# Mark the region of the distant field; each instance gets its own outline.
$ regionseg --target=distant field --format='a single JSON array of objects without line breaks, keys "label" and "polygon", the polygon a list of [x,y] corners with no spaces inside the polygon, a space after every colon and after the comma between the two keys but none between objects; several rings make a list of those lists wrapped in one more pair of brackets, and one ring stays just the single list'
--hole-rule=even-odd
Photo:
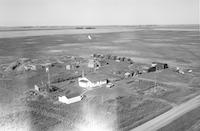
[{"label": "distant field", "polygon": [[0,38],[4,38],[21,37],[31,36],[50,35],[69,34],[79,34],[96,33],[100,33],[119,32],[123,32],[141,30],[160,30],[179,31],[199,31],[199,25],[165,25],[161,26],[157,25],[149,25],[145,26],[146,25],[142,26],[96,26],[95,28],[95,26],[90,29],[86,29],[91,27],[84,27],[66,26],[52,26],[30,27],[0,27]]},{"label": "distant field", "polygon": [[73,29],[69,28],[71,29],[33,29],[27,30],[29,29],[23,30],[13,30],[9,31],[11,30],[5,31],[7,30],[1,31],[0,29],[0,38],[4,38],[21,37],[34,36],[49,35],[70,34],[68,35],[73,34],[79,34],[96,33],[104,33],[113,32],[117,32],[132,31],[137,29],[121,28],[111,28],[101,29],[103,28],[91,29],[88,30],[84,29]]},{"label": "distant field", "polygon": [[[12,57],[10,56],[36,57],[39,55],[59,55],[63,54],[74,55],[88,56],[93,53],[108,53],[108,52],[113,54],[132,57],[134,61],[149,63],[152,61],[161,61],[169,63],[171,65],[187,66],[195,68],[199,67],[200,59],[199,61],[200,53],[199,54],[200,47],[199,42],[200,44],[199,31],[197,30],[190,31],[178,30],[171,31],[169,30],[155,30],[160,28],[154,28],[130,29],[127,27],[120,28],[102,29],[80,30],[53,30],[47,31],[43,30],[26,32],[27,31],[15,32],[0,32],[1,33],[7,33],[0,35],[0,46],[1,44],[0,53],[1,56]],[[19,35],[24,37],[14,38],[12,33],[21,34]],[[91,34],[92,40],[88,40],[88,34]],[[11,37],[6,39],[6,36]],[[181,28],[185,29],[184,27]]]}]

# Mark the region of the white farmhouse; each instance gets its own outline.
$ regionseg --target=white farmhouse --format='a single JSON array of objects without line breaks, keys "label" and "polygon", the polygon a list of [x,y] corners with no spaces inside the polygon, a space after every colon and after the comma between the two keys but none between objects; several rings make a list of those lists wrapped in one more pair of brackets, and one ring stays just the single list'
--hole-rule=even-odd
[{"label": "white farmhouse", "polygon": [[92,73],[94,74],[90,74],[85,77],[86,76],[83,76],[79,78],[78,77],[78,82],[80,87],[85,88],[89,90],[90,90],[96,87],[99,87],[108,83],[108,81],[104,75],[96,74],[98,73]]}]

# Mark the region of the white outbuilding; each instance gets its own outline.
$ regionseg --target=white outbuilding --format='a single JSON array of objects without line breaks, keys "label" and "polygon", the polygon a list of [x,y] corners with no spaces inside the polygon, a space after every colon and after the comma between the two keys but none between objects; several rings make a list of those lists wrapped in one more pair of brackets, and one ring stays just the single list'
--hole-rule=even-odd
[{"label": "white outbuilding", "polygon": [[67,104],[70,104],[81,101],[82,100],[82,96],[78,96],[70,98],[68,98],[65,96],[59,96],[58,99],[59,102]]},{"label": "white outbuilding", "polygon": [[97,60],[93,59],[89,59],[88,63],[88,67],[91,68],[97,68],[101,67],[101,63]]},{"label": "white outbuilding", "polygon": [[88,35],[88,39],[91,40],[92,40],[92,39],[91,35]]},{"label": "white outbuilding", "polygon": [[36,85],[34,85],[35,90],[39,92],[40,90],[40,88]]}]

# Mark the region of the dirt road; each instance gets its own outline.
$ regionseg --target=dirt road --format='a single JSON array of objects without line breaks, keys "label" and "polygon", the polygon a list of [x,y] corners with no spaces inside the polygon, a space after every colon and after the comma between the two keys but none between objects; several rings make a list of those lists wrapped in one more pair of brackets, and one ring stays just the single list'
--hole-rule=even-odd
[{"label": "dirt road", "polygon": [[173,108],[167,112],[147,122],[131,130],[132,131],[155,131],[159,129],[164,126],[165,126],[181,116],[186,113],[200,106],[200,95],[180,105]]}]

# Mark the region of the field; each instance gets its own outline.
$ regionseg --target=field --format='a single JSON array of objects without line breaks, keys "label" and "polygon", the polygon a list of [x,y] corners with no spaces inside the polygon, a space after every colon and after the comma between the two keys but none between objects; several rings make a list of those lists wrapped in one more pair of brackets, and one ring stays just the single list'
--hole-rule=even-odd
[{"label": "field", "polygon": [[[51,131],[58,130],[85,130],[98,128],[101,130],[115,130],[124,131],[129,130],[142,124],[200,94],[200,51],[200,42],[198,26],[194,25],[188,26],[181,25],[179,26],[130,26],[96,27],[96,29],[86,29],[62,28],[55,29],[50,27],[47,29],[43,28],[19,29],[0,29],[0,100],[0,129],[5,129],[9,130],[16,129]],[[132,64],[139,67],[145,66],[149,66],[151,62],[156,61],[168,63],[170,68],[159,72],[154,72],[142,74],[135,78],[120,79],[123,76],[118,76],[114,88],[110,89],[106,88],[101,88],[89,91],[85,93],[86,97],[83,101],[69,105],[63,104],[57,102],[57,96],[64,94],[71,97],[84,92],[84,90],[78,87],[77,78],[81,76],[82,70],[84,70],[86,75],[92,72],[92,70],[87,69],[86,59],[90,58],[90,55],[95,53],[100,54],[109,54],[131,58],[136,63]],[[43,67],[36,71],[20,72],[20,68],[16,71],[6,73],[2,71],[12,63],[22,57],[32,59],[36,63],[57,63],[61,61],[65,64],[76,63],[78,62],[82,64],[78,70],[66,71],[63,64],[55,64],[50,70],[52,86],[59,87],[58,91],[49,95],[33,94],[27,98],[26,96],[30,90],[34,90],[34,84],[42,85],[48,82],[47,74]],[[191,122],[175,128],[173,123],[161,129],[166,131],[174,129],[181,130],[198,130],[199,124],[198,114],[196,117],[190,117],[198,113],[199,109],[195,110],[186,114],[176,121],[177,125],[181,125],[179,121],[184,121],[186,116],[191,118]],[[112,61],[106,61],[110,64],[101,68],[96,73],[103,74],[110,77],[117,77],[112,72],[125,72],[129,70],[129,64],[125,63],[120,64]],[[184,69],[192,69],[193,73],[180,74],[172,70],[177,66]],[[157,84],[156,88],[151,87],[155,84],[155,80]],[[69,56],[76,56],[73,60]],[[92,39],[88,39],[89,34]]]}]

